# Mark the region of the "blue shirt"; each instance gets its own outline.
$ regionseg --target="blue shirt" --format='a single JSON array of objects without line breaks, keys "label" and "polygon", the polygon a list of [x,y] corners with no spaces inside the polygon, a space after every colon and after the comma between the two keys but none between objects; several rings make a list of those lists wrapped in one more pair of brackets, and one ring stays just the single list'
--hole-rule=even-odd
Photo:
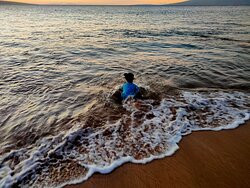
[{"label": "blue shirt", "polygon": [[127,82],[128,83],[124,83],[122,87],[122,95],[121,95],[123,99],[123,100],[127,98],[129,96],[133,96],[133,97],[139,92],[139,88],[136,84]]}]

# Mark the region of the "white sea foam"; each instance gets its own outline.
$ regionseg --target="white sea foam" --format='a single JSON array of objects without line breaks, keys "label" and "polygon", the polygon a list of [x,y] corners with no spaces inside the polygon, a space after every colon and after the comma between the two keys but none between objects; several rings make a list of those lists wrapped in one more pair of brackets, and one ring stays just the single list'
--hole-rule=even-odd
[{"label": "white sea foam", "polygon": [[[180,95],[164,98],[160,103],[156,105],[153,100],[137,101],[127,100],[123,105],[127,112],[118,120],[114,123],[107,122],[104,126],[79,128],[82,126],[76,125],[70,130],[59,136],[45,139],[34,149],[15,151],[1,159],[0,174],[6,174],[0,182],[0,187],[10,187],[16,184],[24,186],[32,186],[61,187],[67,184],[78,183],[88,179],[93,173],[98,172],[105,174],[110,172],[117,167],[127,162],[140,163],[144,164],[153,160],[172,155],[178,148],[178,142],[181,140],[182,136],[198,130],[218,130],[235,128],[249,119],[250,114],[249,107],[249,95],[238,92],[221,92],[223,91],[212,92],[184,91]],[[22,159],[18,165],[13,165],[11,160],[15,156]]]}]

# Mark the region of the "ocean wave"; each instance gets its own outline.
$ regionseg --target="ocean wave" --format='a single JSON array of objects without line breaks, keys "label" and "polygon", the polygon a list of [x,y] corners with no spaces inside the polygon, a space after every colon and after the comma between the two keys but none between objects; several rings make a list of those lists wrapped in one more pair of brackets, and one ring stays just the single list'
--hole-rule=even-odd
[{"label": "ocean wave", "polygon": [[[184,36],[195,37],[204,38],[208,40],[220,40],[224,41],[241,42],[245,42],[249,43],[249,40],[242,40],[233,38],[233,36],[229,37],[225,36],[222,35],[226,34],[226,32],[217,30],[203,30],[199,31],[191,30],[193,31],[180,29],[178,28],[179,29],[161,30],[144,30],[126,29],[122,29],[118,30],[114,29],[103,29],[103,32],[107,35],[114,35],[112,36],[119,35],[123,35],[123,37],[140,38],[144,38],[163,37],[186,37]],[[248,32],[243,32],[243,31],[239,33],[237,34],[248,34]]]},{"label": "ocean wave", "polygon": [[0,158],[0,172],[1,178],[0,183],[1,187],[23,186],[24,187],[61,187],[67,184],[81,182],[87,179],[95,172],[106,173],[110,172],[115,168],[126,162],[141,163],[145,163],[160,158],[171,155],[178,149],[178,142],[181,140],[182,136],[198,130],[218,130],[235,128],[249,119],[250,113],[249,95],[240,92],[232,91],[193,91],[175,91],[175,94],[165,96],[160,100],[153,99],[139,100],[135,101],[130,99],[124,102],[123,106],[117,105],[110,101],[102,101],[92,102],[83,114],[68,122],[70,129],[66,129],[57,135],[44,137],[43,139],[36,142],[33,146],[10,151]]},{"label": "ocean wave", "polygon": [[[0,17],[1,23],[0,40],[0,130],[2,139],[0,143],[0,187],[21,186],[25,187],[58,186],[87,179],[94,172],[106,173],[125,162],[145,162],[174,152],[177,147],[177,138],[196,129],[216,129],[233,127],[244,121],[249,113],[249,34],[248,27],[249,7],[187,7],[183,8],[153,7],[89,7],[23,6],[22,8],[0,7]],[[136,83],[145,88],[149,87],[155,92],[139,102],[128,101],[123,107],[110,102],[106,96],[113,87],[123,83],[122,73],[130,71],[136,75]],[[197,89],[206,88],[204,92]],[[105,141],[105,146],[99,145]],[[116,142],[122,144],[117,147]],[[230,89],[243,92],[235,92]],[[183,89],[179,91],[174,88]]]}]

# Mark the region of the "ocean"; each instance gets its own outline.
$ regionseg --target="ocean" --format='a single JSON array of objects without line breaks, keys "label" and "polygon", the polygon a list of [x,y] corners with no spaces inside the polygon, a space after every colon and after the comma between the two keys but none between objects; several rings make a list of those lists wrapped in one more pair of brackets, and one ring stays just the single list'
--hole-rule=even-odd
[{"label": "ocean", "polygon": [[[197,7],[135,6],[5,6],[0,6],[0,168],[0,187],[61,187],[65,185],[85,181],[95,172],[108,173],[125,162],[144,163],[171,155],[178,149],[178,143],[183,136],[197,130],[218,130],[235,128],[249,119],[250,109],[250,7]],[[126,71],[135,73],[135,83],[144,89],[144,100],[128,100],[119,105],[110,97],[124,82],[123,75]]]}]

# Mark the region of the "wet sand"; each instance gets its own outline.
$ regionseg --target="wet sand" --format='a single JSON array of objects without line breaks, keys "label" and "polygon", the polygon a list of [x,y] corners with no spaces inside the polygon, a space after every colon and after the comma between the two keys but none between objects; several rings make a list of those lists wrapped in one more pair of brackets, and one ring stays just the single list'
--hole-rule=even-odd
[{"label": "wet sand", "polygon": [[182,139],[179,145],[180,148],[173,156],[151,162],[145,165],[128,163],[118,168],[108,175],[97,174],[93,175],[90,179],[81,184],[69,186],[67,187],[76,188],[138,188],[146,188],[187,187],[193,188],[196,187],[224,187],[222,188],[250,187],[250,120],[247,124],[242,125],[236,129],[230,130],[226,130],[217,132],[213,131],[206,131],[194,132]]}]

